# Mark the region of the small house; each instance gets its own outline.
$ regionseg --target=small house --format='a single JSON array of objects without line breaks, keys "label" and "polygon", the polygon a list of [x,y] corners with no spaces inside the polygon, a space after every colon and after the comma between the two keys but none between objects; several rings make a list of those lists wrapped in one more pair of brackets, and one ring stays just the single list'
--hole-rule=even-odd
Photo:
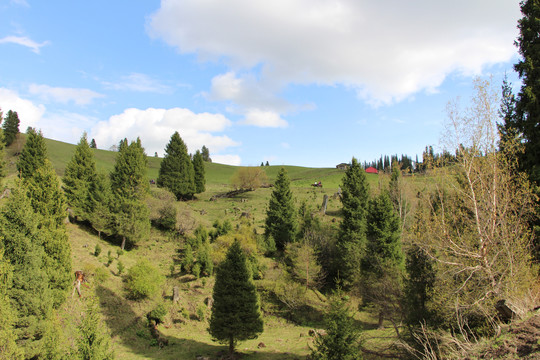
[{"label": "small house", "polygon": [[378,172],[376,168],[372,167],[368,167],[365,171],[367,172],[365,173],[378,174]]},{"label": "small house", "polygon": [[336,168],[340,170],[347,170],[349,168],[349,164],[343,163],[339,163],[341,164],[336,165]]}]

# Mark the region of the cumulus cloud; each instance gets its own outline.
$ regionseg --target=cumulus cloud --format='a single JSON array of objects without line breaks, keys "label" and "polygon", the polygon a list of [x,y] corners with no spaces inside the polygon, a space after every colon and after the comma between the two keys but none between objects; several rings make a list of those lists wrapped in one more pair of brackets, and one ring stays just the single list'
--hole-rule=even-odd
[{"label": "cumulus cloud", "polygon": [[16,44],[30,48],[34,53],[39,54],[40,52],[41,47],[42,47],[49,44],[49,42],[47,41],[40,43],[38,43],[34,41],[27,37],[19,36],[7,36],[5,37],[0,39],[0,44],[7,43],[11,43]]},{"label": "cumulus cloud", "polygon": [[240,166],[241,164],[241,160],[240,156],[236,155],[211,155],[212,161],[216,163],[231,165],[236,166]]},{"label": "cumulus cloud", "polygon": [[272,128],[281,127],[287,127],[288,123],[280,117],[278,113],[271,111],[267,111],[256,109],[247,110],[243,123],[249,125],[254,125],[260,127],[274,127]]},{"label": "cumulus cloud", "polygon": [[104,85],[110,89],[127,91],[144,92],[166,93],[171,91],[170,87],[162,84],[158,81],[145,74],[137,73],[132,73],[132,74],[122,77],[120,81],[115,83],[109,82],[103,82]]},{"label": "cumulus cloud", "polygon": [[20,97],[18,93],[12,90],[4,88],[0,88],[0,107],[4,114],[9,110],[16,111],[20,121],[19,128],[21,132],[25,132],[28,127],[39,127],[40,121],[46,110],[45,106],[41,105],[36,105],[31,101]]},{"label": "cumulus cloud", "polygon": [[51,101],[63,103],[73,102],[78,105],[86,105],[92,102],[96,98],[104,97],[105,96],[89,89],[73,88],[52,87],[45,85],[31,84],[29,87],[29,93],[38,96],[45,101]]},{"label": "cumulus cloud", "polygon": [[221,132],[231,125],[231,121],[221,114],[200,113],[196,114],[189,110],[180,108],[166,109],[149,108],[145,110],[131,108],[126,110],[121,114],[112,116],[109,120],[100,122],[92,129],[91,134],[100,148],[107,148],[118,143],[123,138],[130,140],[140,137],[147,154],[154,154],[154,152],[163,155],[165,147],[174,132],[178,131],[188,147],[188,151],[193,153],[204,145],[210,149],[212,158],[228,148],[240,145],[227,136],[213,134]]},{"label": "cumulus cloud", "polygon": [[[247,0],[232,0],[224,2],[217,0],[162,0],[160,9],[149,17],[147,27],[150,35],[163,40],[183,53],[196,53],[203,60],[225,60],[232,70],[258,71],[257,81],[276,84],[282,87],[288,84],[303,84],[342,85],[354,88],[360,97],[377,104],[399,101],[417,92],[436,89],[450,73],[457,72],[468,75],[480,72],[487,65],[510,60],[516,53],[513,42],[517,35],[516,20],[520,17],[519,4],[513,1],[476,0],[436,1],[428,0],[394,1],[340,0],[333,1],[309,0],[277,0],[270,2],[255,2]],[[214,94],[236,99],[238,82],[233,82],[230,87]]]}]

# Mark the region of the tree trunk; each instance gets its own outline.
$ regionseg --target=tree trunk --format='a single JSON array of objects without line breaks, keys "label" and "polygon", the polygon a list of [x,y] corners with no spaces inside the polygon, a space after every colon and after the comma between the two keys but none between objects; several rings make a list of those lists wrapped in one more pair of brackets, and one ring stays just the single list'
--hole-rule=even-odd
[{"label": "tree trunk", "polygon": [[124,236],[122,237],[121,250],[123,251],[125,247],[126,239],[126,237]]},{"label": "tree trunk", "polygon": [[229,344],[229,355],[231,359],[234,353],[234,339],[233,335],[230,335]]},{"label": "tree trunk", "polygon": [[383,324],[384,318],[383,312],[381,311],[379,312],[378,329],[382,329],[384,328]]},{"label": "tree trunk", "polygon": [[327,207],[328,200],[328,196],[326,193],[323,198],[323,202],[322,204],[321,211],[325,216]]}]

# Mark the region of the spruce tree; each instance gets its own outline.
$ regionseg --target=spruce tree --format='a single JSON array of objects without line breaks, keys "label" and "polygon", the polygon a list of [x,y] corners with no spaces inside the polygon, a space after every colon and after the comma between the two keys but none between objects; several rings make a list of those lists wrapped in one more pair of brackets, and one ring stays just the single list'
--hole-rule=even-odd
[{"label": "spruce tree", "polygon": [[334,272],[330,274],[333,280],[338,280],[342,281],[345,287],[350,287],[358,278],[361,259],[364,253],[366,242],[367,210],[369,198],[369,185],[366,178],[365,172],[355,158],[352,158],[351,166],[347,170],[343,178],[341,187],[342,191],[341,199],[343,219],[340,226],[337,245],[339,254],[334,267]]},{"label": "spruce tree", "polygon": [[520,77],[522,85],[516,106],[517,118],[517,124],[523,136],[525,146],[525,150],[522,162],[523,167],[528,173],[530,177],[536,184],[540,184],[540,67],[540,2],[537,0],[526,0],[521,2],[520,8],[523,16],[518,22],[518,27],[520,31],[516,44],[519,52],[522,58],[514,67]]},{"label": "spruce tree", "polygon": [[211,158],[210,157],[209,149],[205,146],[203,144],[202,150],[201,148],[201,153],[205,162],[212,162]]},{"label": "spruce tree", "polygon": [[97,145],[95,140],[96,139],[92,138],[89,146],[91,147],[89,148],[96,149],[97,149]]},{"label": "spruce tree", "polygon": [[213,291],[213,298],[212,313],[209,325],[209,332],[215,340],[229,345],[229,354],[233,355],[236,344],[240,341],[257,338],[263,330],[263,322],[258,294],[252,280],[252,275],[244,252],[241,247],[240,242],[236,239],[227,252],[226,258],[217,268],[215,285]]},{"label": "spruce tree", "polygon": [[89,218],[89,206],[88,202],[89,198],[89,188],[95,177],[97,176],[94,155],[87,141],[87,136],[85,132],[79,142],[71,159],[66,166],[65,173],[63,178],[64,188],[68,204],[75,215],[85,220]]},{"label": "spruce tree", "polygon": [[355,326],[355,322],[345,301],[338,295],[331,300],[330,307],[325,317],[325,326],[327,334],[323,336],[320,335],[315,338],[314,344],[315,348],[313,350],[310,358],[314,360],[357,360],[362,359],[361,352],[359,345],[359,332]]},{"label": "spruce tree", "polygon": [[274,185],[273,191],[270,198],[267,210],[267,215],[265,223],[265,233],[266,237],[272,236],[278,250],[284,250],[286,244],[294,241],[297,232],[296,213],[293,196],[290,187],[290,181],[284,168],[281,168]]},{"label": "spruce tree", "polygon": [[40,130],[39,132],[32,128],[28,128],[26,142],[22,150],[17,163],[17,170],[20,178],[26,179],[30,179],[35,173],[44,163],[47,158],[47,150],[43,136]]},{"label": "spruce tree", "polygon": [[146,176],[147,164],[147,158],[139,138],[128,145],[126,139],[120,142],[119,150],[114,168],[110,175],[110,181],[112,197],[111,207],[115,232],[122,238],[121,248],[124,249],[127,240],[134,243],[147,236],[150,229],[149,211],[144,201],[149,188],[149,184]]},{"label": "spruce tree", "polygon": [[187,150],[187,147],[177,131],[171,137],[170,141],[165,148],[165,155],[161,163],[157,180],[157,186],[169,189],[176,196],[178,200],[183,199],[191,199],[196,191],[194,167]]},{"label": "spruce tree", "polygon": [[87,211],[88,219],[92,225],[92,226],[98,233],[98,237],[101,238],[101,232],[112,232],[113,223],[111,209],[111,203],[112,197],[109,180],[107,176],[103,174],[97,174],[92,180],[89,186],[88,197],[87,203],[88,207]]},{"label": "spruce tree", "polygon": [[45,255],[42,245],[41,232],[35,215],[23,184],[19,183],[13,190],[7,202],[0,212],[0,231],[2,235],[2,247],[5,251],[4,256],[10,263],[13,269],[12,285],[7,289],[7,294],[17,315],[15,319],[15,334],[18,339],[19,346],[24,350],[26,358],[33,358],[39,356],[41,347],[41,334],[44,333],[53,308],[53,299],[51,295],[50,282],[44,261]]},{"label": "spruce tree", "polygon": [[16,338],[14,330],[14,326],[17,315],[10,303],[8,292],[12,285],[13,267],[10,263],[4,256],[4,249],[0,246],[0,319],[3,319],[0,323],[0,360],[23,360],[23,354],[16,344]]},{"label": "spruce tree", "polygon": [[[3,130],[4,129],[0,128],[0,179],[4,177],[6,174],[6,163],[4,159],[5,157],[5,150],[4,135]],[[2,118],[2,114],[0,111],[0,119]]]},{"label": "spruce tree", "polygon": [[365,254],[361,262],[362,279],[360,289],[365,303],[373,303],[379,311],[379,325],[381,328],[383,319],[390,317],[399,306],[401,295],[402,285],[401,281],[404,268],[404,258],[401,246],[401,229],[399,215],[395,212],[389,196],[385,191],[370,201],[367,222],[367,241]]},{"label": "spruce tree", "polygon": [[193,158],[194,177],[195,189],[195,193],[203,193],[205,190],[206,179],[205,176],[205,167],[202,154],[198,149]]},{"label": "spruce tree", "polygon": [[8,146],[12,144],[16,138],[19,131],[19,127],[20,121],[17,112],[10,110],[7,113],[3,123],[4,137],[5,144]]},{"label": "spruce tree", "polygon": [[107,333],[101,320],[97,300],[93,298],[89,298],[86,302],[85,311],[81,323],[77,326],[78,334],[77,341],[78,359],[83,360],[110,360],[114,359],[114,355],[110,345],[110,337]]}]

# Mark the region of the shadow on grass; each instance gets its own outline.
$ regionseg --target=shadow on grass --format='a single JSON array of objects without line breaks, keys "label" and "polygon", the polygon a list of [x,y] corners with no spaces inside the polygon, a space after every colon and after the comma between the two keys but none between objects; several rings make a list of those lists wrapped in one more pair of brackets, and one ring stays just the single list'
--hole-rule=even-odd
[{"label": "shadow on grass", "polygon": [[[141,357],[151,359],[194,359],[198,356],[203,356],[213,360],[221,359],[227,352],[227,346],[207,343],[160,334],[162,338],[168,340],[168,345],[161,347],[155,345],[148,328],[146,319],[137,315],[132,309],[128,301],[105,287],[99,286],[96,291],[106,323],[111,332],[111,336],[123,345],[128,351]],[[305,357],[283,352],[270,352],[262,348],[261,350],[240,352],[240,359],[280,360],[291,359],[304,359]],[[238,347],[242,349],[242,342]]]}]

